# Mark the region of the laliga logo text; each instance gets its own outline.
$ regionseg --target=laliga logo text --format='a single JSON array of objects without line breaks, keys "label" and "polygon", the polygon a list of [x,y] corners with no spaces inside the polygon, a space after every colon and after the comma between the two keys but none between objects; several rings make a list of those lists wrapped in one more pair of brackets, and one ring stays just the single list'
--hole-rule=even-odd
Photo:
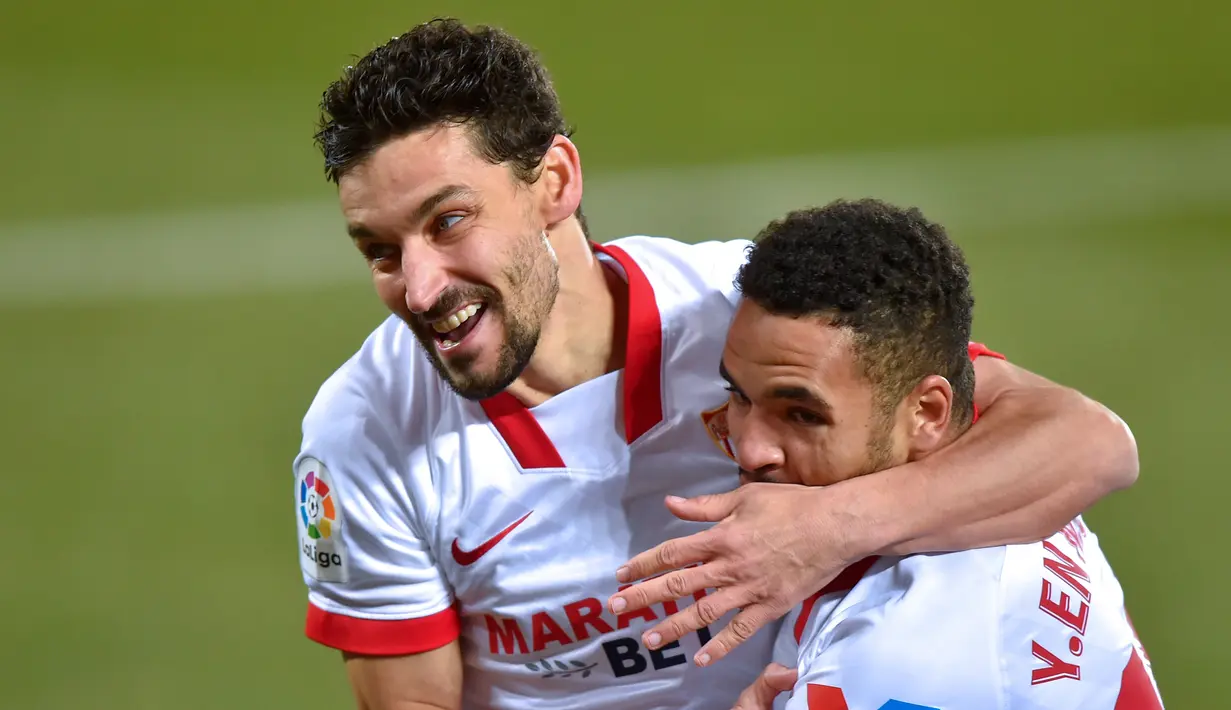
[{"label": "laliga logo text", "polygon": [[323,475],[319,476],[315,471],[309,471],[300,482],[299,491],[299,514],[306,533],[306,539],[302,539],[301,549],[304,555],[320,568],[327,569],[342,566],[341,556],[337,552],[322,550],[318,550],[317,541],[326,541],[330,539],[337,521],[337,512],[331,490]]},{"label": "laliga logo text", "polygon": [[326,569],[341,566],[342,562],[341,557],[336,552],[332,553],[317,550],[314,543],[304,542],[302,549],[303,554],[310,560],[320,567]]}]

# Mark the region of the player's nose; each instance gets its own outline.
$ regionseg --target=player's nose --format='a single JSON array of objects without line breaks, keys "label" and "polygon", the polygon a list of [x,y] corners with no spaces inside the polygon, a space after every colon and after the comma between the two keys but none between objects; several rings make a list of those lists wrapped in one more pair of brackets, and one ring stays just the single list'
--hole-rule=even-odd
[{"label": "player's nose", "polygon": [[428,247],[419,240],[408,240],[402,250],[402,273],[405,286],[405,299],[407,307],[412,313],[421,314],[432,308],[438,301],[448,282],[447,272],[438,253]]},{"label": "player's nose", "polygon": [[739,427],[731,427],[731,442],[740,468],[750,472],[771,472],[782,467],[785,461],[785,456],[773,433],[773,429],[759,417],[751,413],[743,417]]}]

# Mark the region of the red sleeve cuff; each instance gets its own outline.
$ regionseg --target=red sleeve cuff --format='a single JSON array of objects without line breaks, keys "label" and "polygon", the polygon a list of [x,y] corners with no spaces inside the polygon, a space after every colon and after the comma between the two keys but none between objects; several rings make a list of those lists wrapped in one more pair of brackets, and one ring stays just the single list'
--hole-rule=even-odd
[{"label": "red sleeve cuff", "polygon": [[445,646],[460,636],[460,621],[455,608],[451,607],[426,617],[397,620],[376,620],[356,618],[329,612],[309,603],[305,629],[306,635],[311,639],[326,646],[348,652],[366,655],[402,655],[425,652]]},{"label": "red sleeve cuff", "polygon": [[968,351],[969,357],[972,362],[978,357],[983,356],[988,356],[1004,360],[1007,359],[1003,354],[993,351],[984,344],[976,342],[968,342]]}]

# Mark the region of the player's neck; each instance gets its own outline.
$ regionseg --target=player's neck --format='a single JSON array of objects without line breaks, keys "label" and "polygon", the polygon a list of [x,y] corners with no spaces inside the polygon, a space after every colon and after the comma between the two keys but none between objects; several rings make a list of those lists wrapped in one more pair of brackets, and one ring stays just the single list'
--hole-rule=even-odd
[{"label": "player's neck", "polygon": [[535,406],[564,391],[624,366],[627,325],[627,284],[621,276],[605,266],[593,252],[574,219],[548,235],[558,257],[560,289],[552,312],[542,331],[538,346],[527,368],[508,391],[528,406]]}]

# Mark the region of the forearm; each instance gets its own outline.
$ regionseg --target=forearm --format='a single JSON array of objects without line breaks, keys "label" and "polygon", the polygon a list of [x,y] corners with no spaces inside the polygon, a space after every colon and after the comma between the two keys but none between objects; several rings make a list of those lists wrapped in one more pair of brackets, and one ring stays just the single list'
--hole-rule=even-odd
[{"label": "forearm", "polygon": [[1134,482],[1138,468],[1136,447],[1130,432],[1120,419],[1100,405],[1067,388],[1054,386],[1004,392],[966,433],[944,449],[920,461],[843,483],[861,529],[852,532],[866,542],[852,544],[856,551],[894,555],[958,550],[1041,540],[1051,535],[1103,497]]}]

